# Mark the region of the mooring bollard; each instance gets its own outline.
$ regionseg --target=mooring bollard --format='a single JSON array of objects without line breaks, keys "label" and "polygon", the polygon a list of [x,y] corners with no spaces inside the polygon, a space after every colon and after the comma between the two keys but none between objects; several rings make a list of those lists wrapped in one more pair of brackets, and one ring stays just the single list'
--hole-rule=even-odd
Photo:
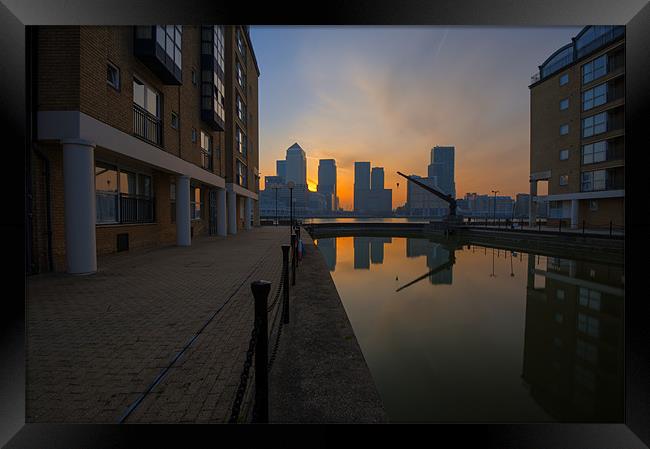
[{"label": "mooring bollard", "polygon": [[292,278],[291,285],[295,285],[296,253],[296,249],[297,239],[295,234],[291,234],[291,256],[292,274]]},{"label": "mooring bollard", "polygon": [[251,288],[255,302],[255,328],[256,332],[255,353],[255,394],[254,415],[257,422],[268,423],[269,414],[268,405],[268,327],[267,300],[271,285],[270,281],[259,280],[251,283]]},{"label": "mooring bollard", "polygon": [[283,287],[283,302],[282,317],[284,324],[289,323],[289,261],[289,253],[290,245],[282,245],[283,261],[283,270],[282,272],[284,289]]}]

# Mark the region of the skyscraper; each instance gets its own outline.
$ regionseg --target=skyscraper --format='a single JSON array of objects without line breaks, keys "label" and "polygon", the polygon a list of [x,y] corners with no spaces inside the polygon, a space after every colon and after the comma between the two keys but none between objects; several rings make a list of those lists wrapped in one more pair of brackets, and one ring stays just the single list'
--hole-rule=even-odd
[{"label": "skyscraper", "polygon": [[452,146],[435,146],[431,151],[431,163],[428,167],[428,178],[436,178],[436,184],[443,192],[448,194],[455,198],[455,193],[454,158],[455,148]]},{"label": "skyscraper", "polygon": [[287,149],[286,156],[286,181],[288,182],[292,181],[297,185],[307,185],[306,176],[306,158],[304,150],[295,142],[292,146]]},{"label": "skyscraper", "polygon": [[384,167],[373,167],[371,171],[371,190],[377,190],[384,189]]},{"label": "skyscraper", "polygon": [[354,211],[358,212],[366,209],[367,205],[366,205],[370,188],[370,162],[355,162],[354,191]]},{"label": "skyscraper", "polygon": [[276,163],[276,175],[280,177],[284,180],[286,181],[286,160],[277,160]]},{"label": "skyscraper", "polygon": [[325,196],[326,204],[326,211],[338,210],[338,204],[336,203],[337,183],[337,169],[335,159],[319,159],[318,178],[318,182],[317,191]]}]

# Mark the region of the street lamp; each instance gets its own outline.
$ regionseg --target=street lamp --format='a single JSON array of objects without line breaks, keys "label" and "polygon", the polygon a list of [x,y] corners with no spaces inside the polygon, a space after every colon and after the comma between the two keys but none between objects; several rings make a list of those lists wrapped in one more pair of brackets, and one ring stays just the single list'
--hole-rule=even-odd
[{"label": "street lamp", "polygon": [[289,181],[287,184],[288,189],[289,187],[290,193],[290,233],[294,232],[293,231],[293,201],[292,192],[295,185],[294,181]]},{"label": "street lamp", "polygon": [[492,193],[494,193],[494,200],[493,211],[494,209],[493,218],[495,222],[496,220],[496,194],[500,192],[497,190],[492,190]]}]

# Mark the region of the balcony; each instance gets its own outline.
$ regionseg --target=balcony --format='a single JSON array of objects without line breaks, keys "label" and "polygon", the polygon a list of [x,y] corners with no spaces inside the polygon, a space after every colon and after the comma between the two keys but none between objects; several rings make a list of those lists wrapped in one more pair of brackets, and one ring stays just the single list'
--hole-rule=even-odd
[{"label": "balcony", "polygon": [[148,142],[158,146],[162,146],[162,122],[160,118],[148,112],[148,111],[136,104],[133,104],[134,130],[134,134],[139,137]]},{"label": "balcony", "polygon": [[178,26],[159,26],[136,26],[134,34],[134,54],[166,84],[171,85],[182,85],[181,59],[181,51],[182,27]]},{"label": "balcony", "polygon": [[125,194],[120,194],[120,223],[152,223],[154,220],[154,203],[153,198],[139,195]]}]

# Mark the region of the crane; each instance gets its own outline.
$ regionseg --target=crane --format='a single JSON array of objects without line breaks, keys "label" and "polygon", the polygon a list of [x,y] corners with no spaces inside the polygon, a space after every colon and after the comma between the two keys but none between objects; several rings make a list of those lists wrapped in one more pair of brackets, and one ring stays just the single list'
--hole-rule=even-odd
[{"label": "crane", "polygon": [[457,205],[456,199],[451,196],[441,192],[417,180],[398,171],[397,173],[408,180],[431,193],[437,196],[449,204],[449,217],[456,217],[456,213]]}]

